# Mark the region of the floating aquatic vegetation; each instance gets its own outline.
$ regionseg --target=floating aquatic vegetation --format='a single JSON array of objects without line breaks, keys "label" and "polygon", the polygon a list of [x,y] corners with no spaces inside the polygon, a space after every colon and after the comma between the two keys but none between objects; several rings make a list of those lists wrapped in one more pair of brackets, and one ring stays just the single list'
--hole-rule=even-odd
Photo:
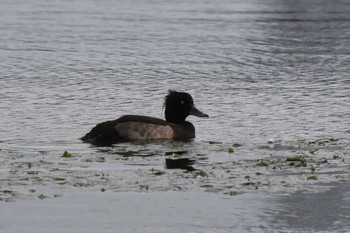
[{"label": "floating aquatic vegetation", "polygon": [[300,156],[291,156],[293,157],[289,157],[285,160],[287,161],[294,162],[300,162],[300,165],[304,167],[308,166],[307,165],[306,159],[304,157]]},{"label": "floating aquatic vegetation", "polygon": [[[34,194],[26,191],[36,186],[46,186],[50,188],[65,187],[91,188],[93,190],[113,192],[126,191],[146,192],[150,190],[155,191],[201,191],[233,195],[255,191],[268,193],[293,192],[299,190],[318,190],[322,185],[330,182],[348,180],[350,160],[348,146],[350,141],[346,139],[326,139],[329,137],[322,139],[322,143],[328,140],[324,147],[320,145],[321,141],[309,144],[309,140],[275,140],[268,144],[266,140],[262,142],[246,142],[240,147],[232,142],[210,143],[199,141],[189,144],[184,143],[182,148],[172,148],[172,142],[156,143],[145,146],[122,144],[104,151],[95,151],[91,153],[74,152],[71,158],[62,156],[70,155],[72,151],[62,152],[52,152],[53,156],[46,154],[18,154],[3,152],[0,157],[2,163],[4,186],[0,189],[0,200],[16,200],[25,196],[36,197],[40,194],[40,189]],[[15,195],[2,190],[11,190],[17,188],[22,191]],[[318,154],[312,155],[308,150],[318,150]],[[233,154],[229,154],[229,146],[234,150]],[[22,189],[22,185],[27,188]],[[50,199],[54,196],[50,194]]]},{"label": "floating aquatic vegetation", "polygon": [[308,175],[307,180],[317,180],[317,176],[313,175],[309,176]]},{"label": "floating aquatic vegetation", "polygon": [[324,139],[320,139],[313,141],[309,141],[308,144],[309,145],[326,146],[328,144],[335,143],[333,142],[338,142],[339,140],[338,138],[332,137],[331,138]]},{"label": "floating aquatic vegetation", "polygon": [[309,150],[309,153],[313,155],[316,154],[317,154],[318,150],[316,149],[313,149]]},{"label": "floating aquatic vegetation", "polygon": [[54,181],[65,181],[65,178],[57,177],[53,178]]},{"label": "floating aquatic vegetation", "polygon": [[258,161],[257,166],[268,166],[268,163],[263,160],[259,160],[259,163]]},{"label": "floating aquatic vegetation", "polygon": [[234,149],[232,147],[228,147],[227,152],[230,153],[234,153]]},{"label": "floating aquatic vegetation", "polygon": [[62,153],[62,157],[69,158],[67,157],[72,157],[72,154],[67,151],[64,151],[63,155]]},{"label": "floating aquatic vegetation", "polygon": [[310,167],[310,169],[312,174],[314,174],[316,169],[315,168],[312,164]]}]

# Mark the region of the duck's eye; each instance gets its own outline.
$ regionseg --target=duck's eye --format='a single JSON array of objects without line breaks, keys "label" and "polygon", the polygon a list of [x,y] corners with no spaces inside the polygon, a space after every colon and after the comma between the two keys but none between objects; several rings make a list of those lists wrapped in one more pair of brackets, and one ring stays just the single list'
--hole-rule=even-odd
[{"label": "duck's eye", "polygon": [[184,105],[185,103],[184,99],[183,101],[182,99],[180,102],[181,105]]}]

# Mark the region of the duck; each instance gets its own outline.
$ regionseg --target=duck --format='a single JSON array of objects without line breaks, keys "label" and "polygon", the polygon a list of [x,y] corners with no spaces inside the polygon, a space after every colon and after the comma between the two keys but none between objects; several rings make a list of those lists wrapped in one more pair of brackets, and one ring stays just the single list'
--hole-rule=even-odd
[{"label": "duck", "polygon": [[186,92],[180,92],[172,90],[169,90],[164,100],[165,112],[165,120],[149,116],[137,115],[125,115],[115,120],[107,121],[98,124],[94,127],[86,135],[81,138],[82,141],[98,145],[107,145],[121,142],[125,142],[137,140],[183,140],[195,138],[195,128],[192,123],[185,120],[190,115],[192,115],[203,118],[208,118],[209,116],[196,108],[192,96]]}]

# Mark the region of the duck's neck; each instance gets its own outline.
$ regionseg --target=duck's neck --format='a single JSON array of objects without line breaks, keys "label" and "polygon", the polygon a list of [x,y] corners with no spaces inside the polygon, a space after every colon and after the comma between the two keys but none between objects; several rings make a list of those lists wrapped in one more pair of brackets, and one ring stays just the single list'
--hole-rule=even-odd
[{"label": "duck's neck", "polygon": [[185,122],[185,120],[187,116],[186,114],[172,110],[172,109],[167,108],[165,111],[165,118],[167,122],[176,123],[181,123]]}]

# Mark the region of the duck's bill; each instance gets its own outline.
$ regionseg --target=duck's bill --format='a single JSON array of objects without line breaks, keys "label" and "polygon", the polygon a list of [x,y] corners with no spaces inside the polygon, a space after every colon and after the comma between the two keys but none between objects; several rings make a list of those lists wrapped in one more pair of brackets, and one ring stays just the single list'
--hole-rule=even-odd
[{"label": "duck's bill", "polygon": [[204,113],[200,111],[196,108],[194,107],[196,106],[192,106],[191,110],[190,111],[190,115],[193,115],[199,117],[204,117],[208,118],[209,116],[209,115]]}]

